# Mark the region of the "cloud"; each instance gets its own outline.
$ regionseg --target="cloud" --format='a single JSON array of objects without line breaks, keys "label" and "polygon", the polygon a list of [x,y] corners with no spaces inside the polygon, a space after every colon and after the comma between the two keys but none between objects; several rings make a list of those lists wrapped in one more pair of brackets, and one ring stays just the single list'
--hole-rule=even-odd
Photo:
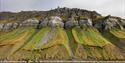
[{"label": "cloud", "polygon": [[30,10],[50,10],[48,9],[59,7],[57,6],[63,7],[78,8],[80,8],[90,10],[94,10],[104,15],[106,15],[110,14],[116,16],[124,17],[125,19],[125,0],[0,0],[0,11],[18,11],[25,10],[23,11]]},{"label": "cloud", "polygon": [[0,0],[0,11],[15,11],[28,10],[49,10],[49,9],[57,7],[60,3],[60,1],[58,0]]},{"label": "cloud", "polygon": [[26,10],[31,10],[33,8],[29,7],[32,5],[29,5],[33,3],[33,1],[31,0],[0,0],[1,4],[0,2],[1,5],[0,10],[3,11],[13,11]]}]

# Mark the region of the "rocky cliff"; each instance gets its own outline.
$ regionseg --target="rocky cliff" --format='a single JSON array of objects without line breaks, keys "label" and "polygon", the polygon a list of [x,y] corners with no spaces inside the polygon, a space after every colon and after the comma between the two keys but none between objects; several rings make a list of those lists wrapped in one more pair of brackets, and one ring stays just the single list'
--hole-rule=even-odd
[{"label": "rocky cliff", "polygon": [[94,11],[90,11],[81,9],[74,8],[70,9],[71,8],[59,8],[53,9],[49,11],[23,11],[18,13],[4,12],[0,12],[0,59],[1,61],[8,60],[24,60],[29,61],[29,60],[33,61],[48,60],[81,60],[79,61],[88,60],[125,60],[125,28],[125,19],[119,18],[121,17],[107,16],[102,16],[98,13]]}]

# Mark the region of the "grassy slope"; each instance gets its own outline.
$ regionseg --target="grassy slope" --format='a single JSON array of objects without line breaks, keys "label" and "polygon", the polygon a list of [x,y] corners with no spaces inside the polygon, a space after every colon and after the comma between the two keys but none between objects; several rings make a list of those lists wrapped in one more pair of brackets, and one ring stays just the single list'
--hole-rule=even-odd
[{"label": "grassy slope", "polygon": [[34,49],[35,45],[35,44],[39,43],[40,39],[43,37],[46,32],[50,31],[50,28],[46,27],[47,28],[43,28],[40,30],[34,35],[33,36],[24,47],[23,49],[30,50]]},{"label": "grassy slope", "polygon": [[89,29],[85,29],[83,30],[74,28],[73,30],[72,28],[72,32],[75,39],[78,44],[79,44],[76,50],[76,54],[75,54],[77,59],[77,57],[80,57],[84,59],[89,58],[87,59],[88,61],[90,57],[90,59],[101,59],[106,60],[111,59],[109,60],[119,59],[123,59],[123,57],[120,53],[119,51],[118,53],[117,47],[116,49],[114,45],[109,42],[111,41],[109,41],[102,36],[101,35],[97,30],[93,29],[89,28],[91,29],[87,28]]},{"label": "grassy slope", "polygon": [[[55,34],[52,39],[48,40],[48,42],[43,45],[42,44],[40,49],[35,48],[36,44],[38,44],[40,40],[44,35],[46,32],[50,32],[51,28],[47,27],[38,30],[36,29],[31,28],[33,27],[29,27],[25,28],[19,28],[13,31],[6,33],[2,34],[0,37],[0,46],[1,44],[0,53],[0,60],[1,58],[5,58],[9,55],[11,60],[20,60],[18,59],[25,60],[29,59],[32,60],[37,60],[41,59],[46,60],[68,60],[72,59],[72,57],[76,60],[88,60],[93,59],[93,60],[97,59],[104,60],[108,60],[123,59],[123,57],[119,52],[119,51],[114,45],[121,47],[124,47],[124,43],[122,44],[123,46],[118,45],[119,38],[125,39],[124,38],[124,31],[116,30],[118,29],[107,31],[109,32],[103,32],[105,33],[101,35],[97,30],[92,28],[82,29],[74,28],[71,30],[65,30],[61,28],[57,28],[56,32],[54,32]],[[10,56],[11,54],[13,56]],[[114,41],[116,42],[113,42]],[[5,46],[2,46],[3,45]],[[8,52],[10,53],[7,53]]]},{"label": "grassy slope", "polygon": [[[34,60],[33,59],[35,60],[39,58],[38,57],[42,58],[43,59],[55,59],[53,58],[58,59],[69,59],[70,57],[71,55],[72,57],[72,53],[70,49],[69,45],[68,41],[69,43],[68,38],[66,32],[63,30],[65,29],[59,28],[58,27],[55,33],[55,37],[54,35],[53,38],[48,41],[48,42],[43,45],[41,45],[41,48],[42,50],[35,48],[36,45],[35,44],[39,43],[40,40],[48,30],[49,33],[50,28],[41,28],[43,29],[39,30],[40,31],[35,34],[35,36],[34,34],[32,38],[27,44],[14,54],[12,58],[16,59],[14,60],[18,59],[20,59],[16,57],[20,57],[25,59],[26,58]],[[24,50],[30,50],[29,52]],[[27,53],[22,53],[24,51]],[[25,55],[27,56],[22,56]],[[21,55],[22,54],[24,55]]]},{"label": "grassy slope", "polygon": [[70,55],[72,54],[69,46],[68,39],[68,38],[65,31],[61,28],[57,28],[57,31],[54,33],[56,33],[54,37],[52,38],[54,39],[49,40],[47,44],[45,44],[42,46],[41,47],[42,49],[51,47],[55,45],[59,45],[60,44],[64,46]]},{"label": "grassy slope", "polygon": [[111,29],[110,32],[115,36],[119,38],[121,38],[125,39],[125,30],[115,29]]},{"label": "grassy slope", "polygon": [[[32,30],[28,30],[32,33],[29,33],[27,37],[26,36],[27,40],[24,40],[24,44],[23,42],[21,46],[20,43],[15,46],[19,46],[17,47],[19,48],[15,47],[15,48],[16,49],[12,50],[10,55],[12,55],[8,58],[11,60],[11,59],[14,60],[23,60],[28,59],[32,59],[35,57],[32,58],[32,56],[33,56],[35,51],[33,51],[35,46],[35,44],[39,43],[40,40],[43,36],[45,32],[46,34],[47,30],[48,32],[50,28],[47,27],[43,28],[39,30],[36,29]],[[29,50],[30,50],[30,51],[29,52]],[[21,58],[23,59],[20,59]]]},{"label": "grassy slope", "polygon": [[[0,54],[4,54],[5,56],[13,54],[14,52],[20,48],[20,46],[22,46],[24,44],[25,40],[27,40],[34,31],[35,29],[33,29],[32,27],[28,27],[28,28],[19,28],[15,30],[8,33],[1,35],[2,38],[0,38],[1,42],[0,43],[1,43],[1,45],[5,46],[5,47],[10,47],[8,50],[5,49],[3,50],[3,49],[0,49],[1,52],[3,52],[3,53]],[[6,51],[10,53],[6,53],[2,51]],[[4,47],[1,47],[1,48],[4,48]],[[10,46],[11,46],[11,47]]]},{"label": "grassy slope", "polygon": [[88,28],[85,30],[83,30],[75,28],[73,30],[72,28],[73,37],[74,35],[75,39],[77,42],[85,45],[96,46],[102,47],[106,45],[106,44],[110,44],[110,42],[105,39],[101,36],[101,33],[100,35],[98,31],[94,29]]},{"label": "grassy slope", "polygon": [[125,37],[124,39],[125,35],[124,31],[125,32],[124,30],[122,30],[116,29],[112,29],[108,31],[106,31],[103,33],[102,34],[103,38],[104,37],[113,44],[119,48],[121,48],[119,49],[125,53]]}]

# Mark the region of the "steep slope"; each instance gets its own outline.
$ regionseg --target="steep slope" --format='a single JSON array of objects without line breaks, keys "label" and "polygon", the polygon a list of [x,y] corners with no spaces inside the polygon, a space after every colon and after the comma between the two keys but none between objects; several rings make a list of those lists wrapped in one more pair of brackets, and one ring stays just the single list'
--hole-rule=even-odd
[{"label": "steep slope", "polygon": [[[35,29],[32,28],[32,27],[29,27],[25,28],[19,28],[13,31],[9,32],[2,32],[5,34],[1,34],[0,38],[1,42],[0,40],[1,46],[1,50],[0,48],[1,54],[2,55],[4,56],[0,56],[2,60],[4,57],[4,59],[9,55],[13,54],[17,49],[18,51],[18,47],[19,49],[21,45],[22,46],[25,42],[25,41],[29,39],[29,38],[33,33]],[[11,46],[11,47],[10,48],[10,46]],[[7,48],[7,49],[6,50],[6,48]],[[9,49],[8,50],[8,48],[9,48]],[[6,51],[6,52],[5,53],[5,51]]]},{"label": "steep slope", "polygon": [[68,60],[72,61],[76,60],[85,61],[83,60],[89,61],[87,60],[94,61],[92,60],[110,61],[114,60],[121,61],[125,61],[125,27],[124,29],[125,24],[125,20],[121,18],[117,17],[110,16],[102,16],[96,12],[94,11],[89,11],[81,9],[73,8],[74,9],[66,8],[59,8],[48,11],[25,11],[17,13],[1,12],[0,13],[0,61],[5,61],[3,60],[12,61],[23,61],[21,60],[27,61],[31,61],[54,60]]},{"label": "steep slope", "polygon": [[[29,31],[30,35],[26,36],[25,35],[26,32],[29,33],[26,31],[24,32],[23,33],[25,37],[25,41],[24,39],[17,39],[20,41],[18,43],[14,42],[10,42],[6,44],[6,42],[2,41],[2,45],[4,45],[0,48],[6,48],[4,49],[0,49],[1,52],[1,57],[3,57],[3,59],[16,60],[50,60],[68,60],[72,59],[77,60],[117,60],[115,59],[120,60],[124,59],[124,58],[121,52],[118,51],[121,49],[116,48],[117,45],[111,42],[107,39],[102,36],[101,35],[96,29],[92,28],[81,29],[79,28],[74,28],[71,30],[65,30],[61,28],[58,28],[52,29],[48,27],[44,28],[40,29],[42,30],[36,30],[32,31],[32,33],[30,32]],[[44,39],[48,40],[45,42],[41,42],[42,38],[46,36],[46,33],[51,32],[53,32],[50,30],[54,30],[55,31],[51,34],[55,34],[50,38],[48,38],[52,35],[47,36],[49,37]],[[21,35],[19,34],[17,35],[14,39],[19,38],[17,37]],[[10,47],[11,46],[11,49],[7,50],[5,49],[9,49],[6,47]],[[14,33],[16,31],[12,31],[10,34]],[[32,30],[34,29],[32,28],[26,28]],[[5,51],[11,53],[4,53]],[[10,40],[13,40],[13,38],[10,38]],[[2,55],[3,53],[5,56]],[[36,33],[35,31],[36,31],[38,32]],[[12,44],[13,44],[15,45],[11,45]],[[122,47],[124,46],[119,46]],[[36,34],[34,34],[35,32]],[[33,37],[32,35],[33,33]],[[109,35],[111,35],[110,33]],[[24,37],[20,37],[22,38]]]},{"label": "steep slope", "polygon": [[[102,36],[101,35],[96,29],[92,28],[83,29],[82,31],[82,29],[78,29],[74,28],[72,31],[74,38],[78,44],[81,44],[78,46],[78,50],[76,51],[78,51],[80,46],[81,50],[80,51],[82,51],[83,55],[87,55],[82,57],[84,57],[84,59],[90,58],[93,59],[101,59],[105,60],[110,59],[110,60],[119,59],[123,59],[123,57],[121,53],[117,51],[119,50],[114,48],[116,48],[116,46],[115,46],[110,42]],[[80,53],[82,52],[78,52]],[[78,53],[77,54],[78,56]]]},{"label": "steep slope", "polygon": [[115,29],[111,29],[110,31],[106,31],[103,33],[102,34],[103,38],[104,37],[113,44],[117,47],[118,47],[121,53],[123,53],[123,56],[125,56],[124,52],[125,54],[125,44],[124,31],[123,30]]},{"label": "steep slope", "polygon": [[[54,32],[53,31],[54,35],[51,37],[53,38],[44,38],[48,40],[47,41],[45,44],[45,42],[41,42],[41,38],[45,37],[48,30],[48,32],[52,32],[47,29],[51,29],[47,27],[48,28],[44,28],[39,31],[36,35],[34,35],[30,41],[27,42],[29,43],[22,44],[25,46],[23,47],[17,51],[14,52],[17,52],[13,54],[9,59],[18,60],[20,60],[20,58],[26,59],[35,60],[38,58],[40,59],[49,60],[54,59],[52,60],[63,59],[70,59],[70,57],[72,54],[72,53],[69,46],[68,39],[68,38],[65,32],[62,28],[56,28]],[[37,56],[35,55],[39,55],[38,57],[34,57],[34,55]],[[61,53],[62,49],[64,52]],[[51,35],[47,36],[49,37]],[[22,56],[25,55],[27,56]],[[53,30],[52,28],[51,30]],[[23,52],[24,51],[26,52]]]}]

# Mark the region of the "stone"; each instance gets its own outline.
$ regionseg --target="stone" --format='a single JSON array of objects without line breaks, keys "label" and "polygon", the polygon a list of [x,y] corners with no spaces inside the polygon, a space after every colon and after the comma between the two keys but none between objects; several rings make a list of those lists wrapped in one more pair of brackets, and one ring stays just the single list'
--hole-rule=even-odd
[{"label": "stone", "polygon": [[42,37],[40,41],[36,46],[36,48],[38,48],[42,45],[46,44],[49,40],[53,38],[54,35],[55,37],[56,29],[57,28],[53,28],[52,30],[51,28],[51,31],[46,32],[43,37]]},{"label": "stone", "polygon": [[22,25],[25,26],[36,26],[39,22],[40,21],[35,18],[30,18],[32,19],[28,19],[22,22]]},{"label": "stone", "polygon": [[13,23],[12,28],[15,29],[18,27],[18,23]]},{"label": "stone", "polygon": [[64,27],[64,23],[63,23],[61,18],[56,16],[52,16],[49,21],[48,24],[48,26],[53,27]]},{"label": "stone", "polygon": [[106,18],[98,22],[94,25],[94,27],[101,30],[101,31],[106,30],[113,28],[117,28],[116,27],[122,30],[123,28],[124,27],[120,24],[118,19],[111,17],[106,17]]},{"label": "stone", "polygon": [[47,18],[45,19],[40,21],[39,25],[38,26],[39,28],[48,26],[48,19]]},{"label": "stone", "polygon": [[80,26],[92,26],[92,21],[89,19],[83,19],[78,22]]},{"label": "stone", "polygon": [[68,29],[74,27],[74,22],[72,21],[68,21],[66,22],[65,23],[65,28]]},{"label": "stone", "polygon": [[0,23],[0,31],[2,31],[4,26],[4,24],[2,23]]},{"label": "stone", "polygon": [[107,19],[103,22],[105,26],[105,28],[106,30],[111,28],[116,27],[122,29],[122,27],[118,20],[119,19],[112,18],[108,18],[110,19]]},{"label": "stone", "polygon": [[122,19],[121,18],[120,23],[125,29],[125,19]]},{"label": "stone", "polygon": [[3,30],[6,30],[4,31],[12,29],[12,23],[7,23],[6,25],[5,23]]}]

